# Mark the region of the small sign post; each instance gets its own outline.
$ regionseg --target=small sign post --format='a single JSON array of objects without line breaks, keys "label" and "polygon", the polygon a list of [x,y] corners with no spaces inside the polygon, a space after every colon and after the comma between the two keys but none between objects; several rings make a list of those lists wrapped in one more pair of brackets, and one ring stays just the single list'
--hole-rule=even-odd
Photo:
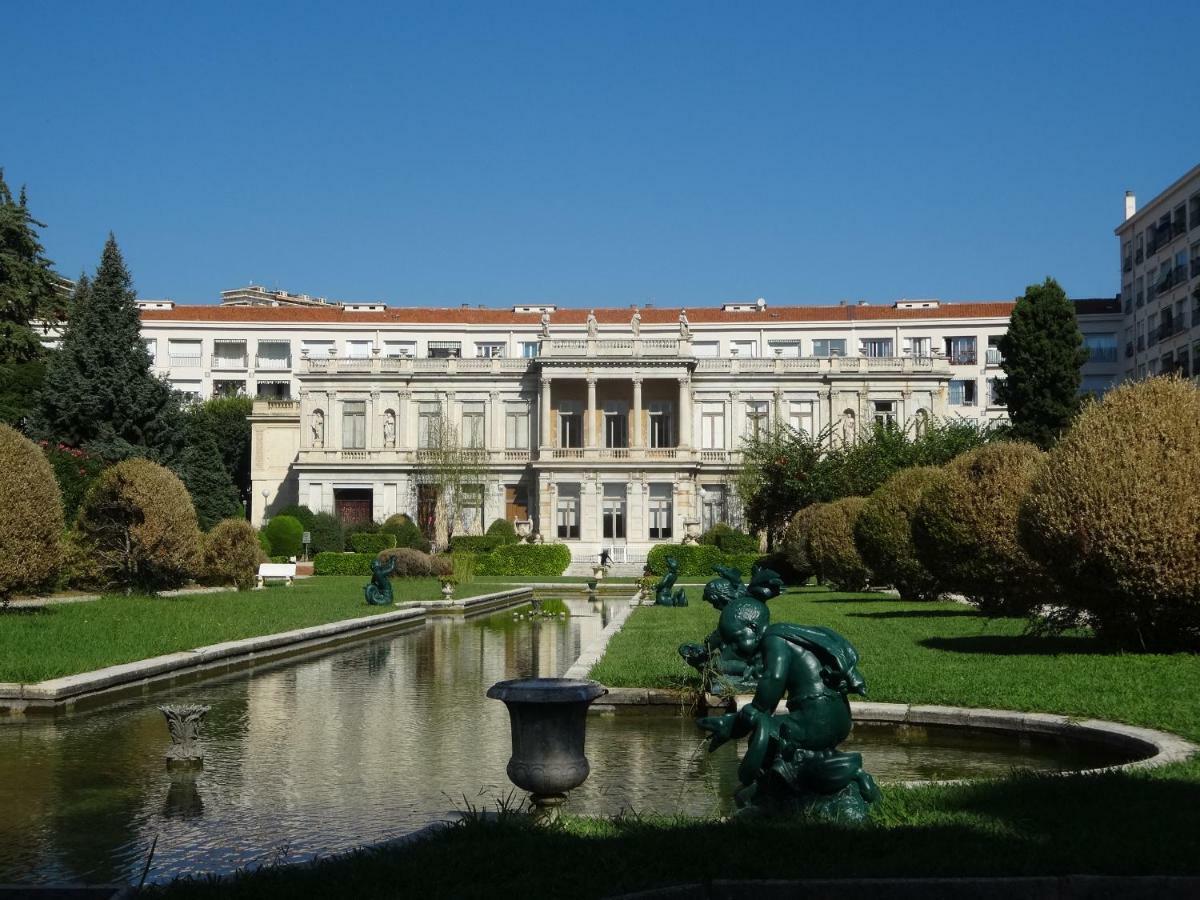
[{"label": "small sign post", "polygon": [[311,533],[308,531],[304,531],[302,535],[302,542],[304,545],[304,560],[308,561],[308,554],[309,544],[311,541]]}]

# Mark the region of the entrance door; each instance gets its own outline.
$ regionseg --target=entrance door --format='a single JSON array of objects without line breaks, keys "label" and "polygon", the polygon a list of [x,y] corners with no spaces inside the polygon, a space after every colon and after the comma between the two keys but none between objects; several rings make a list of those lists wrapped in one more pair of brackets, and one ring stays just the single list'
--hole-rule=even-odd
[{"label": "entrance door", "polygon": [[373,514],[372,491],[363,489],[335,489],[334,494],[335,515],[344,524],[373,521]]}]

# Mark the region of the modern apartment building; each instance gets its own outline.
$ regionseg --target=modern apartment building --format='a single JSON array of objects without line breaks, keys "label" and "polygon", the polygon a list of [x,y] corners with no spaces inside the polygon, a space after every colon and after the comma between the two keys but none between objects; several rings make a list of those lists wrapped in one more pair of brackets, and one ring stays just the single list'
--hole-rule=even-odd
[{"label": "modern apartment building", "polygon": [[[571,544],[577,559],[610,546],[617,558],[639,559],[649,547],[736,517],[732,488],[743,437],[782,422],[844,441],[873,421],[917,426],[930,416],[960,416],[981,421],[1005,417],[994,396],[1001,360],[996,343],[1006,329],[1013,303],[904,300],[891,304],[769,308],[763,301],[709,308],[581,310],[532,305],[504,309],[469,307],[447,309],[268,306],[180,306],[157,300],[142,308],[143,334],[160,374],[191,397],[241,393],[255,398],[251,509],[254,522],[295,501],[351,519],[406,512],[426,521],[434,505],[420,477],[447,417],[462,445],[471,448],[485,473],[473,487],[457,532],[475,530],[501,516],[534,533]],[[1120,377],[1115,348],[1121,307],[1111,301],[1080,301],[1080,321],[1094,349],[1088,376],[1098,389]]]},{"label": "modern apartment building", "polygon": [[1125,221],[1115,229],[1119,242],[1123,323],[1123,367],[1125,377],[1134,378],[1176,372],[1188,377],[1200,374],[1200,165],[1196,166],[1138,211],[1132,191],[1125,194]]}]

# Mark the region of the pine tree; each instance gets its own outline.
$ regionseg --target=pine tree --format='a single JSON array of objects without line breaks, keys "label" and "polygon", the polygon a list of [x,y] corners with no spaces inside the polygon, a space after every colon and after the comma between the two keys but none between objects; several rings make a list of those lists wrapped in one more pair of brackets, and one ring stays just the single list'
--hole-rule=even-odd
[{"label": "pine tree", "polygon": [[185,429],[185,445],[169,466],[183,482],[191,496],[201,528],[207,530],[224,518],[244,517],[243,509],[236,489],[226,468],[216,442],[212,435],[192,422]]},{"label": "pine tree", "polygon": [[1041,285],[1029,285],[1023,297],[1017,299],[1007,331],[999,342],[1006,379],[996,387],[999,400],[1007,405],[1014,438],[1031,442],[1044,449],[1052,445],[1068,426],[1080,407],[1080,368],[1087,357],[1073,304],[1056,280],[1048,277]]},{"label": "pine tree", "polygon": [[46,226],[30,214],[24,188],[16,200],[13,196],[0,170],[0,365],[27,362],[42,357],[42,345],[30,325],[32,320],[61,318],[62,303],[50,262],[45,256],[36,230]]},{"label": "pine tree", "polygon": [[72,301],[61,350],[51,356],[32,425],[38,436],[86,450],[109,461],[142,455],[163,463],[168,462],[180,448],[181,417],[178,400],[168,384],[152,375],[150,357],[140,335],[140,321],[131,279],[114,237],[110,233],[94,280],[81,279]]}]

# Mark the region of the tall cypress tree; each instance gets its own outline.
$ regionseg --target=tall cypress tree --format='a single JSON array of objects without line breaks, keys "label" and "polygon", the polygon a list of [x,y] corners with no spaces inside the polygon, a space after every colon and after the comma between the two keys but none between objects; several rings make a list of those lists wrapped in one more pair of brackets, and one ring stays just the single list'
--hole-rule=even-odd
[{"label": "tall cypress tree", "polygon": [[1080,368],[1088,356],[1077,323],[1075,307],[1059,284],[1049,277],[1042,284],[1029,286],[1016,303],[1006,332],[998,344],[1004,359],[1002,366],[1008,378],[996,387],[999,400],[1007,405],[1014,438],[1031,442],[1044,449],[1052,445],[1068,426],[1080,407]]},{"label": "tall cypress tree", "polygon": [[151,359],[140,335],[140,322],[132,281],[114,237],[109,235],[93,282],[82,279],[72,302],[61,350],[50,358],[32,427],[40,437],[83,448],[109,461],[142,455],[165,463],[175,455],[181,444],[179,402],[168,384],[151,373]]}]

